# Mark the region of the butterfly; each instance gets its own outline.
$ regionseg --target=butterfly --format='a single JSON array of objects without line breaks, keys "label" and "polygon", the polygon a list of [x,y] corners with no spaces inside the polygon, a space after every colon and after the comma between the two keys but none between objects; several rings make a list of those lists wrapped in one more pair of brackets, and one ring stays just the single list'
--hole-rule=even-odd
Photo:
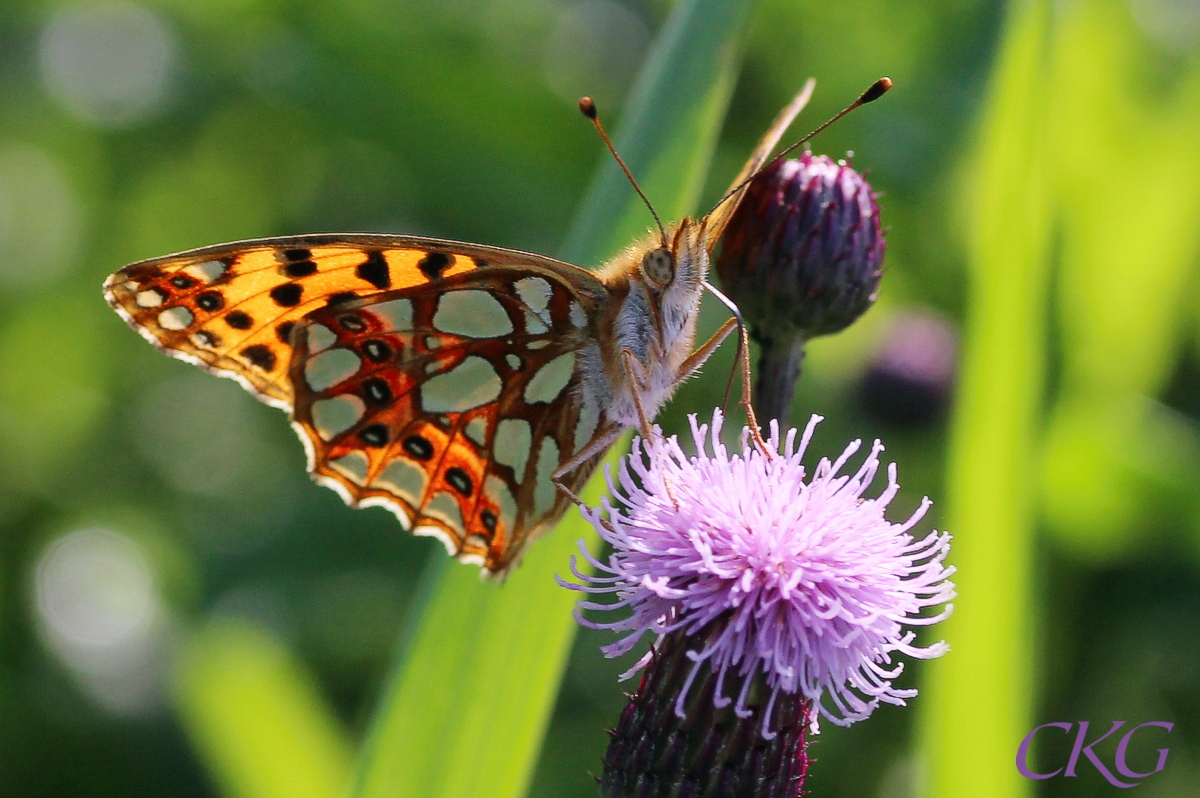
[{"label": "butterfly", "polygon": [[316,481],[337,491],[350,506],[384,506],[411,532],[439,537],[453,556],[501,576],[517,563],[526,544],[560,519],[604,453],[628,426],[642,427],[740,322],[732,317],[706,344],[693,348],[702,290],[717,291],[706,282],[710,257],[746,187],[811,94],[811,82],[774,120],[719,204],[700,220],[685,218],[649,234],[594,272],[549,257],[491,246],[403,235],[323,234],[258,239],[206,247],[134,263],[109,276],[104,285],[105,299],[130,326],[165,353],[240,383],[261,401],[287,411],[307,453],[308,469]]}]

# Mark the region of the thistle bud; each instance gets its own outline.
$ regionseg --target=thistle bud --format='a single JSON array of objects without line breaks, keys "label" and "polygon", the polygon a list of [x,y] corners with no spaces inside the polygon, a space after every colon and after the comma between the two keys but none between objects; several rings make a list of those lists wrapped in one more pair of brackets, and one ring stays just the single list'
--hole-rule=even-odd
[{"label": "thistle bud", "polygon": [[865,178],[844,162],[805,153],[799,159],[773,162],[754,179],[727,228],[715,268],[726,291],[741,310],[762,350],[756,400],[763,417],[786,419],[807,340],[840,331],[857,319],[875,301],[885,249],[876,197]]},{"label": "thistle bud", "polygon": [[[663,637],[642,673],[640,683],[611,733],[599,781],[602,798],[698,798],[703,795],[754,798],[799,798],[809,763],[805,740],[811,703],[797,693],[774,695],[761,674],[757,674],[740,709],[727,702],[720,706],[718,685],[738,695],[745,679],[737,674],[720,677],[706,661],[697,672],[687,653],[695,641],[681,630]],[[679,696],[686,695],[686,709],[683,718],[676,712]],[[769,738],[760,734],[763,726],[776,730]]]}]

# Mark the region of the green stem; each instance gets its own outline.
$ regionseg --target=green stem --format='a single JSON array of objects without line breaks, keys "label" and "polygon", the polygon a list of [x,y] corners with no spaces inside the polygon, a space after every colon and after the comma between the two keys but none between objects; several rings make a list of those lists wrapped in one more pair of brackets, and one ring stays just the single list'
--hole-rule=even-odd
[{"label": "green stem", "polygon": [[805,354],[806,342],[802,337],[788,340],[764,340],[760,347],[753,402],[755,410],[761,424],[767,425],[771,419],[779,419],[781,429],[786,427],[790,418],[792,402]]}]

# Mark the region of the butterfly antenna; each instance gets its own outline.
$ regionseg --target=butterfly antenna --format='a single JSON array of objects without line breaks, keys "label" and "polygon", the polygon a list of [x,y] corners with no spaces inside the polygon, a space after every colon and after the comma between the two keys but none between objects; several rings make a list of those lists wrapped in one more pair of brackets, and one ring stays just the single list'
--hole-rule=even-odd
[{"label": "butterfly antenna", "polygon": [[604,129],[599,119],[595,103],[590,96],[582,96],[579,102],[579,107],[584,116],[591,120],[594,126],[630,183],[651,213],[659,229],[663,248],[667,247],[668,242],[666,232],[660,218],[633,176],[626,164],[618,153]]},{"label": "butterfly antenna", "polygon": [[878,99],[893,86],[893,82],[890,78],[885,76],[875,82],[852,103],[834,116],[819,126],[803,138],[783,150],[748,177],[725,194],[714,206],[714,210],[750,183],[762,172],[800,146],[808,142],[836,122],[857,108]]}]

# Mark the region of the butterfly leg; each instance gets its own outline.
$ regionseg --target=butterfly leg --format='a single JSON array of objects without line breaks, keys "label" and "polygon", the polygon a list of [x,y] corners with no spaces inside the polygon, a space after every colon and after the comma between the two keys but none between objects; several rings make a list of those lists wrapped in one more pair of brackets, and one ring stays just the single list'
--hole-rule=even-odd
[{"label": "butterfly leg", "polygon": [[[648,377],[642,365],[630,349],[622,349],[622,354],[627,374],[630,378],[631,394],[639,419],[641,436],[644,441],[650,441],[655,434],[655,430],[651,427],[640,398],[639,389],[648,387]],[[669,496],[678,510],[679,503],[674,493],[670,480],[664,475],[664,485]]]},{"label": "butterfly leg", "polygon": [[577,505],[583,505],[582,501],[564,481],[566,476],[580,467],[592,458],[604,452],[614,444],[624,429],[621,425],[606,419],[601,423],[592,437],[572,458],[558,467],[551,475],[551,481]]},{"label": "butterfly leg", "polygon": [[638,416],[641,435],[645,439],[649,439],[652,434],[652,429],[650,425],[640,398],[639,388],[643,389],[647,387],[648,377],[644,368],[630,348],[622,349],[621,353],[626,373],[630,380],[631,389],[630,393]]},{"label": "butterfly leg", "polygon": [[688,356],[680,366],[679,374],[681,381],[693,375],[709,358],[727,337],[737,324],[736,319],[730,317],[712,337]]},{"label": "butterfly leg", "polygon": [[[772,452],[762,437],[751,400],[751,369],[748,345],[748,334],[744,320],[736,304],[705,279],[701,285],[726,306],[734,316],[732,320],[738,328],[738,357],[742,379],[742,394],[740,402],[746,413],[751,435],[758,449],[770,458]],[[709,345],[706,345],[692,355],[689,360]],[[722,329],[728,334],[728,321]]]}]

